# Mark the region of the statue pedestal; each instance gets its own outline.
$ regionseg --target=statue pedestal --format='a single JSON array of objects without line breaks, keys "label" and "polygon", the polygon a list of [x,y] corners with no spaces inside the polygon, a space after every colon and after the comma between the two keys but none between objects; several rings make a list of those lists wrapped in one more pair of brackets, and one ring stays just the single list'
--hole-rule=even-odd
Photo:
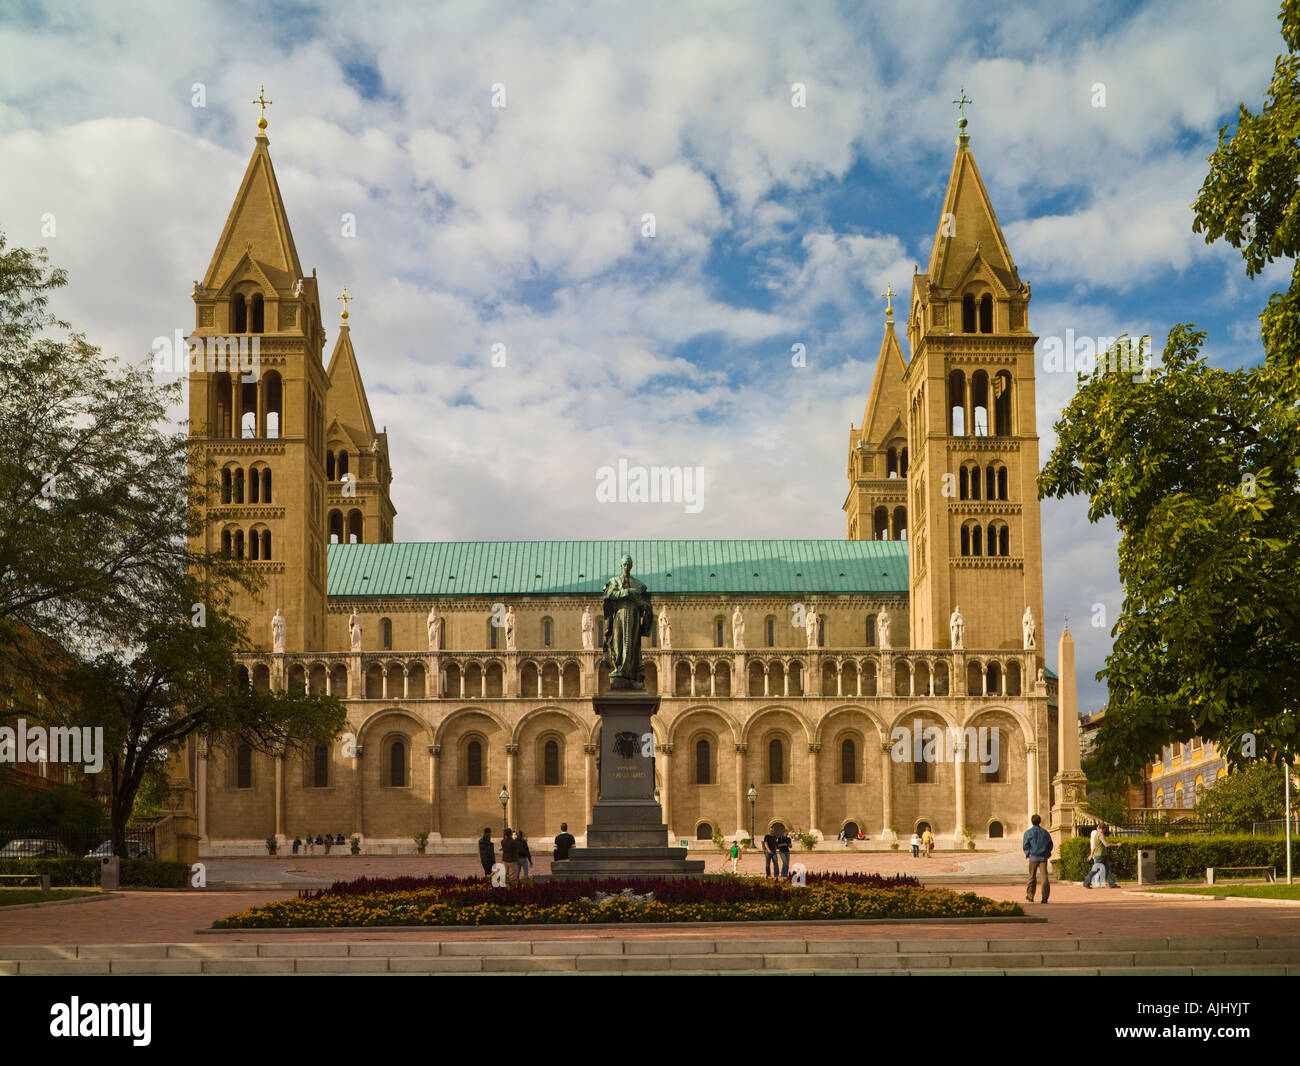
[{"label": "statue pedestal", "polygon": [[659,697],[640,691],[615,691],[593,697],[593,707],[601,722],[598,798],[593,806],[593,821],[587,827],[585,847],[571,849],[569,859],[552,863],[552,878],[573,879],[701,876],[706,864],[701,860],[688,860],[686,848],[668,847],[668,827],[663,821],[661,804],[655,799],[653,740],[650,718],[659,708]]}]

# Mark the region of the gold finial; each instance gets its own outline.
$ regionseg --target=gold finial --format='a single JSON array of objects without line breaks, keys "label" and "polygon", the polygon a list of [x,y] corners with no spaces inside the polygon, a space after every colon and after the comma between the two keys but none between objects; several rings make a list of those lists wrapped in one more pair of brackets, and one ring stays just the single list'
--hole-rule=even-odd
[{"label": "gold finial", "polygon": [[354,298],[348,295],[346,287],[345,286],[341,294],[341,295],[335,298],[343,302],[344,306],[341,316],[343,324],[346,324],[348,318],[347,303]]},{"label": "gold finial", "polygon": [[274,102],[264,98],[264,85],[259,90],[259,97],[251,101],[254,104],[259,106],[261,110],[261,114],[258,121],[259,135],[263,135],[268,123],[265,118],[265,109]]},{"label": "gold finial", "polygon": [[892,288],[892,284],[887,284],[886,290],[879,295],[887,299],[887,321],[892,323],[892,295],[894,295]]}]

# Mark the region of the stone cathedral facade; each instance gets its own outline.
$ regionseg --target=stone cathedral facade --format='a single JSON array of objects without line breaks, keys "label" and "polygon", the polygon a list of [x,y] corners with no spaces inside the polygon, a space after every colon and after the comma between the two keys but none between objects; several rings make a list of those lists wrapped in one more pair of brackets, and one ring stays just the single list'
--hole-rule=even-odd
[{"label": "stone cathedral facade", "polygon": [[649,588],[660,623],[646,651],[648,688],[663,698],[655,724],[655,784],[674,838],[696,841],[772,826],[887,842],[927,824],[941,841],[1016,841],[1034,812],[1056,826],[1071,798],[1073,714],[1073,658],[1062,637],[1060,685],[1045,660],[1033,336],[1028,325],[1029,286],[1020,280],[963,131],[958,144],[927,270],[915,275],[905,321],[909,358],[904,355],[890,309],[861,425],[849,427],[845,540],[396,543],[387,433],[377,429],[361,378],[366,346],[343,319],[327,360],[321,288],[299,261],[263,128],[203,280],[194,286],[195,338],[257,337],[261,366],[249,376],[205,368],[190,374],[190,425],[214,479],[200,547],[245,557],[266,579],[262,594],[237,603],[262,651],[246,657],[247,682],[258,687],[307,686],[345,701],[349,732],[333,745],[282,760],[222,744],[187,752],[201,855],[262,851],[268,835],[360,834],[367,852],[412,851],[416,833],[452,847],[505,820],[532,836],[552,836],[564,820],[581,837],[595,799],[597,735],[590,697],[608,683],[599,661],[601,590],[626,550]]}]

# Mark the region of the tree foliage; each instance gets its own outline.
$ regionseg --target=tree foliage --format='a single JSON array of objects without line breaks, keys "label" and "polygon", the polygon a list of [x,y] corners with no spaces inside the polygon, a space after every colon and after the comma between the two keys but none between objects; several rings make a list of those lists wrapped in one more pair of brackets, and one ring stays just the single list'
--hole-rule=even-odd
[{"label": "tree foliage", "polygon": [[[1206,334],[1184,324],[1170,330],[1161,364],[1147,376],[1112,371],[1133,361],[1111,359],[1080,380],[1078,391],[1056,426],[1059,441],[1039,478],[1040,497],[1088,496],[1090,521],[1113,517],[1120,533],[1118,569],[1125,595],[1111,653],[1101,674],[1109,688],[1106,726],[1099,735],[1098,754],[1135,779],[1164,744],[1198,735],[1214,741],[1231,765],[1244,765],[1254,753],[1276,764],[1297,750],[1297,699],[1300,695],[1300,601],[1294,584],[1300,571],[1300,339],[1295,332],[1300,301],[1300,272],[1287,293],[1274,295],[1261,318],[1265,364],[1231,371],[1211,367],[1199,353]],[[1288,0],[1281,13],[1288,54],[1278,59],[1268,103],[1258,116],[1242,108],[1234,136],[1223,130],[1195,211],[1194,229],[1241,248],[1250,275],[1276,256],[1300,252],[1300,0]]]},{"label": "tree foliage", "polygon": [[[1225,776],[1199,796],[1196,806],[1197,815],[1207,820],[1228,822],[1237,824],[1283,818],[1285,802],[1283,770],[1261,762]],[[1292,814],[1296,814],[1297,792],[1293,782],[1292,791]]]}]

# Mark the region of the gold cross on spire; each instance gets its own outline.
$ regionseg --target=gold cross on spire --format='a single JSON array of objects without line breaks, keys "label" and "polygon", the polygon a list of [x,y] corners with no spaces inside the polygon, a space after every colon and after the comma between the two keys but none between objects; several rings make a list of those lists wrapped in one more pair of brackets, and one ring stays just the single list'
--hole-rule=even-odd
[{"label": "gold cross on spire", "polygon": [[887,320],[892,322],[892,295],[894,295],[892,288],[892,284],[887,284],[886,290],[879,295],[887,299]]},{"label": "gold cross on spire", "polygon": [[341,317],[344,324],[346,324],[348,317],[347,305],[349,301],[355,298],[349,296],[346,287],[344,287],[343,292],[335,299],[337,299],[343,302],[344,306]]},{"label": "gold cross on spire", "polygon": [[258,122],[259,131],[264,132],[267,126],[267,122],[265,118],[265,109],[274,102],[264,98],[264,85],[259,88],[259,97],[251,101],[254,104],[260,106],[261,112]]},{"label": "gold cross on spire", "polygon": [[973,103],[973,100],[967,98],[964,91],[964,86],[960,90],[960,97],[951,101],[954,105],[958,106],[963,122],[965,118],[964,113],[964,107],[966,104]]}]

